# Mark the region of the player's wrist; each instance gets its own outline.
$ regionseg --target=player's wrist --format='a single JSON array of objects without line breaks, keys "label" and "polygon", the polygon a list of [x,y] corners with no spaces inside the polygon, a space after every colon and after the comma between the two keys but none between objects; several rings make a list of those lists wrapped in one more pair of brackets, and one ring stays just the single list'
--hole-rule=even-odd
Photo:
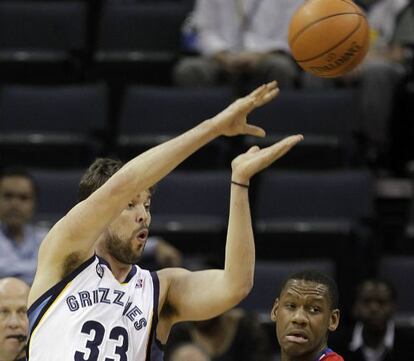
[{"label": "player's wrist", "polygon": [[245,183],[239,182],[232,180],[231,183],[234,186],[243,188],[248,189],[249,189],[250,184],[249,183]]},{"label": "player's wrist", "polygon": [[243,181],[236,179],[231,179],[231,184],[234,186],[248,189],[250,184],[249,185],[249,181]]},{"label": "player's wrist", "polygon": [[220,121],[216,116],[213,117],[207,120],[211,132],[214,137],[218,137],[224,135],[224,131],[223,131],[221,122]]}]

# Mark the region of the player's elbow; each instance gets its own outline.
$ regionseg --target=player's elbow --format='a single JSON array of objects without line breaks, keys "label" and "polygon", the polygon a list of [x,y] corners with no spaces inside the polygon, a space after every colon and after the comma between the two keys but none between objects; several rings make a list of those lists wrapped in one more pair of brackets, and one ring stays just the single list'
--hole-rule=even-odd
[{"label": "player's elbow", "polygon": [[253,287],[253,278],[252,278],[247,281],[246,282],[244,286],[242,287],[241,292],[242,296],[241,294],[242,299],[243,299],[248,296],[251,291]]},{"label": "player's elbow", "polygon": [[234,299],[235,304],[237,304],[245,298],[251,292],[253,285],[253,279],[249,279],[233,288],[232,293],[232,295]]}]

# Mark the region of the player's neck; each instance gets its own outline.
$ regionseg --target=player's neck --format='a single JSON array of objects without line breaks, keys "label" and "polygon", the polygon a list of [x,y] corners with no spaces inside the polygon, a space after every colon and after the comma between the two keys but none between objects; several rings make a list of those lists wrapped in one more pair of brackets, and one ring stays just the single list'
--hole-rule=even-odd
[{"label": "player's neck", "polygon": [[281,355],[281,361],[318,361],[319,356],[320,356],[322,351],[326,349],[327,345],[323,345],[318,349],[311,352],[296,356],[293,356],[289,355],[282,350]]},{"label": "player's neck", "polygon": [[108,262],[110,263],[113,276],[121,283],[124,282],[128,275],[132,267],[130,264],[126,264],[118,262],[119,261],[114,260],[113,262]]},{"label": "player's neck", "polygon": [[109,263],[113,276],[120,282],[124,282],[131,269],[132,265],[120,262],[113,257],[110,253],[101,248],[97,248],[96,253],[99,257],[102,257],[105,261]]}]

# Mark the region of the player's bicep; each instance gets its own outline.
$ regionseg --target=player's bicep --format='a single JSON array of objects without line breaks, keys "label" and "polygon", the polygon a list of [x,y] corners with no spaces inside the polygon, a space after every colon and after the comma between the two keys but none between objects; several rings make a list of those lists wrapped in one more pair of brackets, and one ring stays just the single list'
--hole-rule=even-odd
[{"label": "player's bicep", "polygon": [[238,302],[238,298],[234,294],[227,286],[223,270],[209,270],[193,272],[181,269],[171,269],[170,282],[166,301],[175,312],[173,323],[190,320],[202,320],[214,317],[224,312],[232,307]]},{"label": "player's bicep", "polygon": [[42,243],[39,253],[39,265],[43,262],[61,267],[68,257],[76,254],[80,261],[87,258],[93,250],[96,241],[105,228],[111,221],[122,209],[120,204],[115,204],[109,200],[103,201],[100,197],[93,194],[87,199],[79,203],[74,207],[61,219],[52,228]]}]

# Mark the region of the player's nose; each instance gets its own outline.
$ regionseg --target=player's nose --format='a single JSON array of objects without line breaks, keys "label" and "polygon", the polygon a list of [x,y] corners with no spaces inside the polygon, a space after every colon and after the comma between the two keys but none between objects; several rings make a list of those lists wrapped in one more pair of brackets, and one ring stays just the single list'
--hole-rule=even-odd
[{"label": "player's nose", "polygon": [[140,206],[142,207],[137,207],[136,220],[136,222],[140,224],[145,223],[147,222],[148,218],[148,213],[145,208],[144,206]]},{"label": "player's nose", "polygon": [[305,310],[303,308],[299,307],[293,315],[292,318],[292,322],[296,324],[307,324],[308,321]]}]

